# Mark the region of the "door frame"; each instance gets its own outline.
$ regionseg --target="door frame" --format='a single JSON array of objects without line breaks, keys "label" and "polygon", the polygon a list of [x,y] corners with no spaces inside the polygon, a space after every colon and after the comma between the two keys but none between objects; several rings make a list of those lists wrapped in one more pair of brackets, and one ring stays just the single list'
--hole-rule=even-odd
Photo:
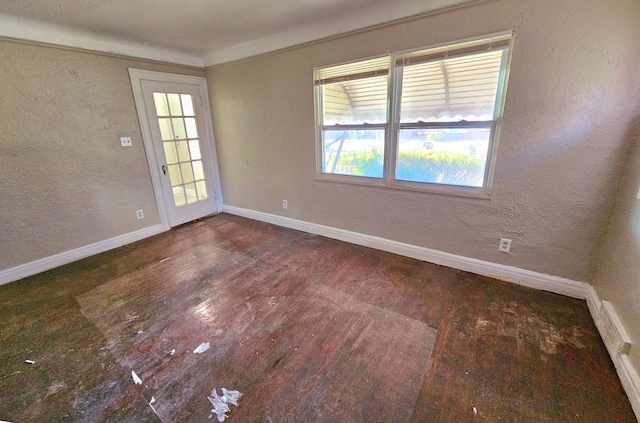
[{"label": "door frame", "polygon": [[215,213],[221,212],[223,203],[216,145],[206,79],[202,77],[158,72],[129,68],[129,73],[137,112],[142,134],[144,147],[147,159],[158,211],[163,231],[168,231],[171,227],[165,204],[166,199],[161,185],[161,177],[158,165],[159,161],[156,154],[142,86],[142,80],[175,83],[197,86],[202,102],[203,115],[202,119],[205,126],[205,136],[199,139],[209,145],[207,157],[213,172],[213,192],[215,207]]}]

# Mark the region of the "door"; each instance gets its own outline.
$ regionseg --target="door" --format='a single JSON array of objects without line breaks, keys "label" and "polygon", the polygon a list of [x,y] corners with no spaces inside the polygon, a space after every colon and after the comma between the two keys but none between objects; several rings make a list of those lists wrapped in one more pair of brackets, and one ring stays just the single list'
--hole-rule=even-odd
[{"label": "door", "polygon": [[215,149],[212,130],[207,124],[208,100],[203,98],[202,79],[197,78],[198,84],[140,78],[137,82],[143,105],[137,104],[142,126],[146,128],[145,144],[161,218],[166,229],[218,212],[220,208],[216,197],[219,187]]}]

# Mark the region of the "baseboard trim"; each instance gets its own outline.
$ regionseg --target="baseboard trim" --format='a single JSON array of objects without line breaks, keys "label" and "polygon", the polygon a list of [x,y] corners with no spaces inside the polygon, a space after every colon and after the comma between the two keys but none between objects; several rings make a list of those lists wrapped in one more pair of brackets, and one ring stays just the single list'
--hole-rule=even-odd
[{"label": "baseboard trim", "polygon": [[595,289],[589,285],[586,300],[588,308],[596,326],[602,336],[605,327],[602,327],[602,323],[599,318],[602,306],[602,302],[599,297]]},{"label": "baseboard trim", "polygon": [[627,394],[637,419],[640,423],[640,378],[637,372],[631,363],[627,355],[621,355],[618,360],[614,362],[623,387]]},{"label": "baseboard trim", "polygon": [[15,267],[0,271],[0,285],[11,282],[64,265],[83,258],[104,252],[136,241],[156,235],[163,232],[162,226],[158,224],[132,232],[71,250],[23,264]]},{"label": "baseboard trim", "polygon": [[466,257],[368,235],[280,216],[232,206],[224,205],[223,212],[240,216],[276,225],[319,235],[412,258],[510,282],[583,300],[587,298],[590,286],[586,283],[518,268]]},{"label": "baseboard trim", "polygon": [[622,385],[628,397],[637,419],[640,423],[640,377],[630,361],[628,356],[631,346],[631,342],[613,306],[610,302],[601,300],[593,287],[589,287],[589,294],[587,298],[587,304],[595,324],[613,362]]},{"label": "baseboard trim", "polygon": [[223,205],[223,212],[288,228],[315,234],[420,260],[498,279],[541,290],[585,300],[598,330],[612,359],[623,387],[628,396],[636,416],[640,422],[640,379],[636,370],[630,362],[627,354],[631,345],[612,305],[600,299],[596,291],[590,284],[559,277],[452,254],[377,237],[261,212],[227,205]]}]

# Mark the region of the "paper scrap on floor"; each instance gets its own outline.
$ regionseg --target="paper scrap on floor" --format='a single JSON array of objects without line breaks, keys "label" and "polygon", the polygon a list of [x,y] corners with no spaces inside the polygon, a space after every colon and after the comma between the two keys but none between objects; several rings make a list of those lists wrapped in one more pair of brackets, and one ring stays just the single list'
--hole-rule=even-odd
[{"label": "paper scrap on floor", "polygon": [[231,404],[237,407],[238,401],[242,395],[239,391],[230,391],[222,387],[222,397],[219,396],[216,389],[212,389],[211,396],[207,397],[213,406],[212,413],[216,414],[217,418],[219,422],[224,422],[227,417],[226,413],[231,411],[227,404]]},{"label": "paper scrap on floor", "polygon": [[136,371],[132,371],[132,377],[136,385],[137,384],[142,384],[142,382],[141,380],[135,372]]},{"label": "paper scrap on floor", "polygon": [[207,343],[203,343],[198,346],[194,351],[194,353],[198,354],[202,353],[206,351],[210,348],[210,344],[208,341]]}]

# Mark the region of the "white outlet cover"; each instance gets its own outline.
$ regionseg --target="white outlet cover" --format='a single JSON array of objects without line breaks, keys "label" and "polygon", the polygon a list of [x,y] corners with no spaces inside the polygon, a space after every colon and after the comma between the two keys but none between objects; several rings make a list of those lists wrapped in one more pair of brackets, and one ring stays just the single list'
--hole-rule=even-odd
[{"label": "white outlet cover", "polygon": [[144,214],[143,210],[137,210],[136,213],[136,215],[138,219],[142,219],[144,218]]},{"label": "white outlet cover", "polygon": [[499,244],[498,251],[502,252],[509,253],[510,251],[512,240],[510,239],[501,238]]},{"label": "white outlet cover", "polygon": [[131,147],[132,145],[132,141],[131,137],[120,137],[122,147]]}]

